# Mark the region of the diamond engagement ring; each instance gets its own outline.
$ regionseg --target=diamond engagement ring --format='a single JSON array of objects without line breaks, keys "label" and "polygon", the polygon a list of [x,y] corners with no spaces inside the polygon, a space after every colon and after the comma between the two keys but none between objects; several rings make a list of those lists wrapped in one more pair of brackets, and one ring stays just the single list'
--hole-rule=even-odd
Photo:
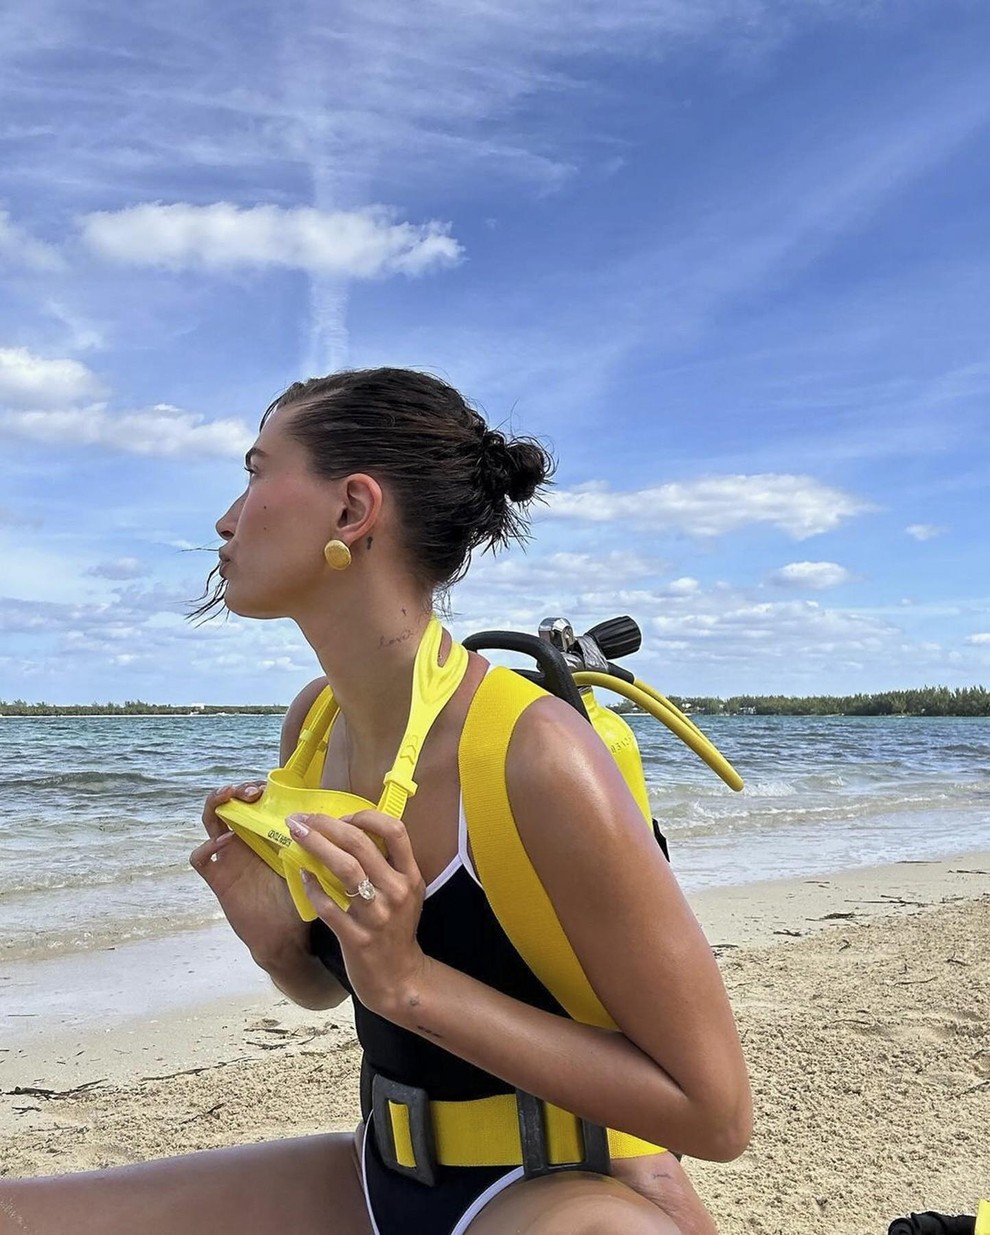
[{"label": "diamond engagement ring", "polygon": [[359,897],[364,900],[370,902],[376,898],[377,890],[368,878],[364,878],[358,885],[354,892],[345,891],[346,896],[351,899]]}]

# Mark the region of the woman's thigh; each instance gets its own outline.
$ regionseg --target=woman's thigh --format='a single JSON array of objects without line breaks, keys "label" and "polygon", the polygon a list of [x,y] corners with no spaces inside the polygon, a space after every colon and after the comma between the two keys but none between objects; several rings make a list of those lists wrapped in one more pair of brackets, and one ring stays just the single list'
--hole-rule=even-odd
[{"label": "woman's thigh", "polygon": [[352,1134],[329,1134],[216,1150],[92,1172],[19,1180],[0,1180],[0,1234],[10,1235],[135,1235],[257,1235],[371,1235]]},{"label": "woman's thigh", "polygon": [[524,1232],[528,1235],[613,1235],[620,1231],[625,1235],[716,1235],[716,1226],[681,1165],[673,1155],[666,1155],[614,1163],[615,1176],[609,1177],[589,1173],[569,1172],[515,1183],[491,1201],[468,1228],[468,1235],[503,1235],[507,1232]]}]

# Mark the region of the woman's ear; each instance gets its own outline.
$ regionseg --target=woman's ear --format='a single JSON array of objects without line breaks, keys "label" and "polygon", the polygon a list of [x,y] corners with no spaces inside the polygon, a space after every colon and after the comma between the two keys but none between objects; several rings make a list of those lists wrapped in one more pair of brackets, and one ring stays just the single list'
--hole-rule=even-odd
[{"label": "woman's ear", "polygon": [[382,509],[383,497],[381,486],[373,477],[361,472],[347,477],[344,482],[341,495],[342,499],[335,530],[339,532],[346,530],[349,534],[347,539],[352,540],[370,533],[377,523]]}]

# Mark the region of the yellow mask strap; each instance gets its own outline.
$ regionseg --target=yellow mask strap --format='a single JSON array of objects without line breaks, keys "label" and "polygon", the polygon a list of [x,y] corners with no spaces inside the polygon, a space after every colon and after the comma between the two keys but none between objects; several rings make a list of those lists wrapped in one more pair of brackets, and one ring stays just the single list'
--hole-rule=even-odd
[{"label": "yellow mask strap", "polygon": [[437,717],[462,681],[468,665],[468,653],[462,645],[453,641],[445,665],[439,666],[438,659],[443,631],[440,621],[433,615],[423,635],[414,664],[409,720],[393,767],[385,776],[383,793],[378,806],[381,812],[400,819],[407,800],[415,794],[418,786],[413,777],[424,742]]}]

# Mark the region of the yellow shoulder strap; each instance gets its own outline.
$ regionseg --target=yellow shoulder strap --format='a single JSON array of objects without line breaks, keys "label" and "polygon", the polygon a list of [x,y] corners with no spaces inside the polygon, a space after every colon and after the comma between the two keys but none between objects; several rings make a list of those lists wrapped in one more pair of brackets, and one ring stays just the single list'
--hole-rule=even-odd
[{"label": "yellow shoulder strap", "polygon": [[529,967],[574,1020],[614,1030],[616,1025],[597,998],[569,942],[521,840],[509,803],[505,775],[506,757],[515,725],[527,706],[547,693],[512,670],[499,667],[490,671],[477,690],[466,719],[459,749],[459,771],[470,846],[480,880],[497,920]]}]

